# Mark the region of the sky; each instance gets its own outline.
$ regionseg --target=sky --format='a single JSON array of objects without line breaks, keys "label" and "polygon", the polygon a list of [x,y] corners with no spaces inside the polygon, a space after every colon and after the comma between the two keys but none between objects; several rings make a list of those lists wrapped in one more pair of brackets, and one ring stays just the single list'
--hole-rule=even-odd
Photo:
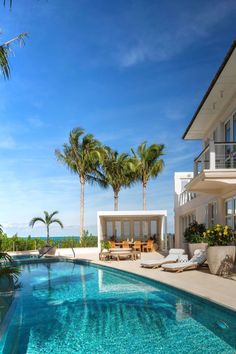
[{"label": "sky", "polygon": [[[52,235],[79,235],[80,186],[78,177],[72,174],[56,160],[54,151],[66,142],[71,128],[82,127],[104,143],[121,152],[128,152],[143,142],[165,144],[165,169],[159,177],[148,184],[147,199],[148,209],[168,209],[168,231],[173,233],[174,215],[174,191],[173,180],[174,172],[192,171],[194,158],[201,150],[200,142],[182,140],[182,136],[200,101],[235,37],[236,2],[232,0],[178,0],[131,0],[112,1],[108,0],[13,0],[12,11],[7,7],[0,6],[1,43],[21,33],[28,32],[24,47],[14,46],[10,61],[11,65],[11,77],[8,82],[0,78],[0,222],[8,234],[43,236],[46,231],[39,225],[33,229],[27,227],[32,217],[42,215],[43,211],[59,210],[59,217],[65,226],[63,230],[57,227],[52,228]],[[96,235],[96,214],[98,210],[113,210],[113,190],[103,190],[96,186],[87,186],[85,192],[85,228]],[[119,210],[131,210],[142,209],[142,186],[138,184],[131,188],[120,191]]]}]

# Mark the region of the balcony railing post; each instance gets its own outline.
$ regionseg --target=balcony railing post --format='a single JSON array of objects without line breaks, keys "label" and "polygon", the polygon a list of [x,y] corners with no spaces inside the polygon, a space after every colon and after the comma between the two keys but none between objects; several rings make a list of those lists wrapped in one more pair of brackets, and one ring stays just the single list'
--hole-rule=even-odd
[{"label": "balcony railing post", "polygon": [[210,140],[209,145],[210,162],[210,170],[215,170],[216,168],[216,159],[215,148],[215,144],[213,140]]},{"label": "balcony railing post", "polygon": [[194,162],[194,176],[195,178],[198,174],[198,162],[196,159]]}]

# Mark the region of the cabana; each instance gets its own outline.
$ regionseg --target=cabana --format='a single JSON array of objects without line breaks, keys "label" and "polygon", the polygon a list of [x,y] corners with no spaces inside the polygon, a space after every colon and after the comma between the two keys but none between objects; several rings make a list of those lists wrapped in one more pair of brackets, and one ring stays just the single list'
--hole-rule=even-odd
[{"label": "cabana", "polygon": [[132,241],[139,240],[145,241],[152,238],[158,246],[158,250],[166,250],[167,230],[167,210],[142,210],[140,211],[97,211],[97,224],[98,244],[100,249],[101,240],[114,240],[120,242],[124,240]]}]

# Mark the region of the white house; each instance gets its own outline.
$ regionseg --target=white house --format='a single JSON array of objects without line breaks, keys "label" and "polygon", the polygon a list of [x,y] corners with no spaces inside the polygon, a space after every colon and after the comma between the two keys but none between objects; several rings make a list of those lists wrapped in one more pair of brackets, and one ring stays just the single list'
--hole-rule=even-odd
[{"label": "white house", "polygon": [[189,124],[183,136],[185,140],[202,140],[202,150],[197,156],[193,157],[194,168],[192,172],[175,173],[175,235],[176,247],[184,246],[183,233],[185,229],[191,221],[196,219],[200,223],[205,223],[208,227],[215,223],[226,224],[236,229],[236,41],[234,41],[223,62],[212,81],[197,110]]}]

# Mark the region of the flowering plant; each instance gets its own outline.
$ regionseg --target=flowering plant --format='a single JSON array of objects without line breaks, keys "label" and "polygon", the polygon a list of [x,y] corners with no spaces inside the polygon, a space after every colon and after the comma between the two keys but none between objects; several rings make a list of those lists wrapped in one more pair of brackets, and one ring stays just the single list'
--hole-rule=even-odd
[{"label": "flowering plant", "polygon": [[205,226],[204,224],[200,224],[196,221],[190,223],[188,227],[185,230],[184,234],[185,240],[189,243],[199,243],[204,242],[203,239],[203,234],[206,230]]},{"label": "flowering plant", "polygon": [[225,226],[217,224],[215,225],[214,225],[210,228],[206,230],[203,234],[204,241],[210,246],[222,246],[231,245],[235,243],[236,241],[236,235],[232,228],[226,225]]}]

